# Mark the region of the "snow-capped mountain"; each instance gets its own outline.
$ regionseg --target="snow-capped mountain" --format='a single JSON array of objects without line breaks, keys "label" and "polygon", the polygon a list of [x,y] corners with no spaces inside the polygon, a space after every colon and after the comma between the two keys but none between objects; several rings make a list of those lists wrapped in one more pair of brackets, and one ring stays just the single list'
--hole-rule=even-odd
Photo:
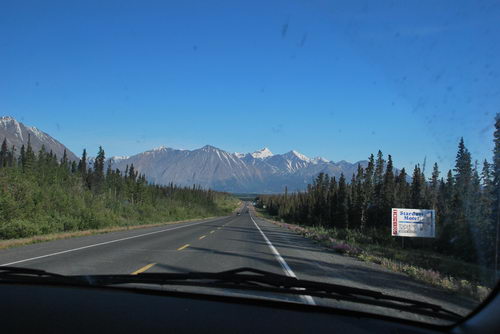
[{"label": "snow-capped mountain", "polygon": [[181,150],[165,147],[158,148],[129,157],[114,157],[109,160],[113,167],[124,171],[127,165],[133,164],[135,169],[144,174],[149,181],[159,184],[173,183],[179,185],[190,186],[195,184],[221,191],[236,192],[272,193],[281,192],[287,187],[291,191],[304,189],[321,171],[338,178],[342,172],[349,179],[356,170],[358,163],[366,167],[366,161],[362,161],[352,164],[343,162],[338,164],[319,157],[312,159],[294,150],[284,154],[274,154],[267,148],[251,153],[229,153],[213,146],[207,145],[199,149],[193,150]]},{"label": "snow-capped mountain", "polygon": [[273,155],[273,154],[268,148],[264,148],[262,149],[251,153],[251,156],[256,159],[263,159],[274,156]]},{"label": "snow-capped mountain", "polygon": [[320,157],[316,157],[316,158],[311,159],[311,162],[314,164],[325,163],[329,163],[330,161],[324,158]]},{"label": "snow-capped mountain", "polygon": [[[158,184],[167,184],[172,183],[182,186],[199,185],[203,187],[221,191],[247,193],[274,193],[283,192],[286,186],[291,191],[304,190],[320,172],[339,177],[342,172],[348,180],[356,172],[358,163],[365,167],[368,161],[361,161],[354,163],[350,163],[343,160],[336,163],[320,157],[310,158],[294,150],[281,154],[273,154],[267,147],[252,153],[230,153],[213,146],[207,145],[201,148],[193,150],[182,150],[163,146],[132,156],[115,156],[108,159],[107,164],[113,168],[125,171],[127,167],[133,164],[135,169],[142,174],[151,182]],[[70,160],[78,161],[78,157],[59,142],[46,133],[34,127],[28,127],[11,117],[0,117],[0,141],[6,138],[9,149],[14,146],[18,154],[22,145],[27,145],[29,137],[34,152],[39,151],[44,144],[46,151],[53,151],[58,157],[62,157],[65,149]],[[88,166],[92,167],[95,157],[88,157]]]},{"label": "snow-capped mountain", "polygon": [[78,160],[77,156],[58,141],[46,133],[41,131],[35,127],[29,127],[9,116],[0,117],[0,144],[5,138],[9,149],[14,146],[16,154],[19,154],[22,145],[27,145],[29,138],[34,152],[38,152],[44,144],[47,153],[51,151],[61,158],[66,148],[68,159],[74,161]]}]

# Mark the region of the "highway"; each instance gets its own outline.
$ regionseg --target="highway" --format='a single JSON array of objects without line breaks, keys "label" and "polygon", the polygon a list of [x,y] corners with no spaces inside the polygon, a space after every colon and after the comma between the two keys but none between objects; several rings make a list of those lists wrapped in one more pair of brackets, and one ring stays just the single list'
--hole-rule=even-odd
[{"label": "highway", "polygon": [[[185,272],[200,271],[215,272],[244,267],[249,267],[304,279],[340,284],[371,289],[398,296],[439,304],[458,313],[467,314],[474,303],[466,298],[454,295],[416,281],[403,274],[392,272],[376,264],[363,262],[353,258],[335,253],[291,231],[254,216],[253,211],[245,208],[242,214],[200,221],[122,231],[41,243],[8,249],[0,250],[0,265],[34,268],[67,275],[96,274],[136,274],[142,272]],[[342,306],[339,302],[317,298],[292,296],[297,300],[310,304]],[[357,308],[356,304],[347,308]]]}]

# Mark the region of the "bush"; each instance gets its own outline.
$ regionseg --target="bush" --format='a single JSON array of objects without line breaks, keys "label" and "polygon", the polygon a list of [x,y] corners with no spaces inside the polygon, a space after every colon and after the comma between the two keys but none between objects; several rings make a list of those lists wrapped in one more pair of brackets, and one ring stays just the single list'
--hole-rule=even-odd
[{"label": "bush", "polygon": [[13,220],[15,221],[0,223],[0,239],[4,239],[21,238],[30,237],[39,234],[40,232],[37,226],[29,221],[23,220]]}]

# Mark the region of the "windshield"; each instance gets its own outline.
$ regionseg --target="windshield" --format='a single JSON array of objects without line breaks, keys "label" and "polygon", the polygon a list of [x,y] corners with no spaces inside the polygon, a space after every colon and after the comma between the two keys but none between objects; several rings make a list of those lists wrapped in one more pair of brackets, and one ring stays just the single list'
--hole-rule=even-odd
[{"label": "windshield", "polygon": [[[129,1],[105,2],[3,1],[0,10],[0,266],[38,269],[64,275],[86,275],[168,273],[212,273],[247,268],[312,282],[335,284],[431,304],[465,317],[483,302],[495,286],[499,277],[500,145],[500,79],[499,1],[313,1],[183,1],[179,2]],[[319,296],[318,286],[283,283],[282,292],[207,286],[196,282],[184,289],[196,292],[264,298],[360,311],[445,325],[457,321],[397,310],[359,300],[345,300]],[[142,284],[141,288],[154,289],[154,284]]]}]

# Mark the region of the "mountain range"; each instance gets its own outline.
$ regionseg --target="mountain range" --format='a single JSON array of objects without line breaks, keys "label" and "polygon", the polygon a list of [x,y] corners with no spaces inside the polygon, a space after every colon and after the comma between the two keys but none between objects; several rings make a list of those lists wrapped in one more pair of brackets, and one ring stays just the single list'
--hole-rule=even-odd
[{"label": "mountain range", "polygon": [[17,156],[18,155],[22,146],[23,145],[27,146],[28,140],[29,139],[34,152],[38,152],[44,145],[47,152],[53,151],[59,158],[63,157],[64,151],[66,148],[68,159],[72,161],[77,161],[79,158],[61,143],[46,133],[34,127],[27,126],[13,118],[8,116],[5,116],[0,118],[0,144],[5,138],[9,149],[11,149],[13,145]]},{"label": "mountain range", "polygon": [[149,181],[159,184],[167,184],[171,182],[179,185],[190,186],[195,184],[222,191],[245,193],[274,193],[283,192],[286,186],[289,191],[304,190],[311,181],[321,172],[327,173],[338,178],[342,172],[349,179],[356,170],[358,163],[365,167],[368,161],[361,161],[354,163],[349,163],[345,161],[333,162],[323,158],[310,158],[296,151],[291,151],[284,154],[274,154],[267,148],[251,153],[230,153],[210,145],[194,150],[181,150],[162,146],[158,148],[129,157],[114,157],[108,160],[112,167],[124,171],[129,166],[133,164],[135,169],[144,174]]},{"label": "mountain range", "polygon": [[[158,184],[166,184],[173,183],[177,185],[186,186],[198,185],[216,190],[237,193],[276,193],[283,192],[286,187],[289,191],[304,190],[321,171],[338,178],[342,172],[349,181],[352,175],[357,169],[358,163],[364,167],[368,164],[366,160],[350,163],[345,161],[333,162],[323,158],[310,158],[298,152],[293,150],[283,154],[274,154],[267,148],[251,153],[230,153],[210,145],[194,150],[185,150],[170,148],[164,146],[131,156],[121,157],[116,156],[106,160],[114,169],[118,169],[123,172],[133,164],[135,169],[140,173],[146,175],[148,181]],[[14,144],[18,154],[22,144],[27,145],[28,137],[36,153],[44,145],[47,151],[52,151],[61,158],[65,149],[70,160],[78,160],[77,156],[58,141],[47,134],[34,127],[28,127],[11,117],[0,117],[0,140],[6,139],[10,149]]]}]

